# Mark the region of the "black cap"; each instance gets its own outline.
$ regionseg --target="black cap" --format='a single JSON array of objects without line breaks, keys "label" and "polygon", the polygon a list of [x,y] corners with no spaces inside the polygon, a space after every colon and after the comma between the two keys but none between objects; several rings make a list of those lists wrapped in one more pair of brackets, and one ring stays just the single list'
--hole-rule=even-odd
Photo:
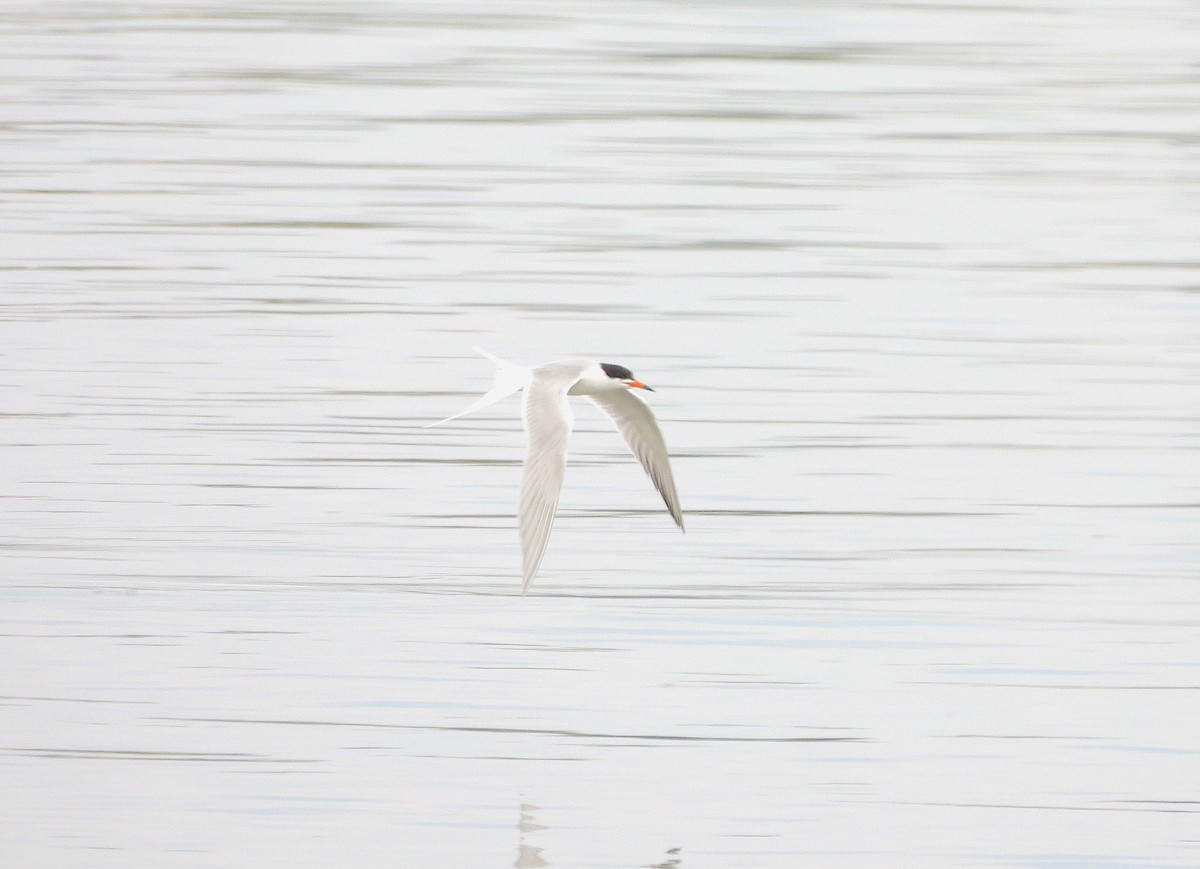
[{"label": "black cap", "polygon": [[601,363],[601,367],[607,375],[611,378],[622,380],[635,380],[633,373],[627,368],[620,365],[609,363]]}]

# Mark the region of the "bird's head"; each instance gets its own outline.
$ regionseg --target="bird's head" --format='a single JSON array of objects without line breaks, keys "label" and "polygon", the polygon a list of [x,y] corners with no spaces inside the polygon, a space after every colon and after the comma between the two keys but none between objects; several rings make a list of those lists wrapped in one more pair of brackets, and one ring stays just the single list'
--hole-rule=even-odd
[{"label": "bird's head", "polygon": [[601,363],[600,367],[608,377],[621,383],[630,388],[638,388],[650,391],[654,390],[636,378],[630,370],[623,366],[611,363]]}]

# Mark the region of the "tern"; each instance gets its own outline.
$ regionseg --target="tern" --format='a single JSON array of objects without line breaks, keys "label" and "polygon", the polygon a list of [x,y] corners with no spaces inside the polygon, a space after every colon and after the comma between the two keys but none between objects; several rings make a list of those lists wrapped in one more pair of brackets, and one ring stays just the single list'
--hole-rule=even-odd
[{"label": "tern", "polygon": [[574,423],[568,396],[581,395],[592,401],[608,416],[649,477],[681,531],[685,527],[664,438],[650,407],[631,391],[635,389],[654,391],[621,365],[577,359],[552,362],[530,368],[513,365],[478,347],[472,348],[495,365],[495,383],[491,390],[464,410],[427,427],[443,424],[491,405],[523,389],[523,420],[528,442],[519,499],[518,522],[522,547],[523,571],[522,595],[526,593],[537,573],[545,553],[565,473],[568,437]]}]

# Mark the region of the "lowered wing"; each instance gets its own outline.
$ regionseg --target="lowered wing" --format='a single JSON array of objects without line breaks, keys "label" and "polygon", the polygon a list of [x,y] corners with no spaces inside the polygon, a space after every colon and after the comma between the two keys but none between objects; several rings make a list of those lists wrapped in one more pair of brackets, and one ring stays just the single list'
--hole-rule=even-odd
[{"label": "lowered wing", "polygon": [[638,460],[663,499],[673,519],[680,529],[684,529],[683,517],[669,461],[668,451],[660,429],[649,406],[629,390],[589,394],[587,397],[609,416],[633,454]]},{"label": "lowered wing", "polygon": [[542,561],[553,522],[564,477],[567,453],[567,440],[573,424],[573,416],[567,401],[567,391],[579,377],[546,377],[534,375],[525,391],[523,413],[528,445],[521,487],[518,514],[523,560],[523,594],[527,591]]}]

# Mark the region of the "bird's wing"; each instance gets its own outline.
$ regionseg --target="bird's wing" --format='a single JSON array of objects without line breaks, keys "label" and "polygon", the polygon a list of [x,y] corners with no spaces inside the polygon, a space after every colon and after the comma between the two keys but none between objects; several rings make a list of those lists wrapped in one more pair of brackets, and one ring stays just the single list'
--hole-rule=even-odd
[{"label": "bird's wing", "polygon": [[587,396],[610,417],[633,454],[638,460],[662,497],[673,519],[680,529],[684,528],[683,517],[669,461],[668,451],[661,431],[648,405],[629,390],[592,394]]},{"label": "bird's wing", "polygon": [[541,563],[551,530],[565,472],[568,438],[574,420],[567,399],[567,391],[579,378],[578,373],[545,374],[536,369],[525,392],[523,413],[528,445],[520,494],[518,515],[523,559],[523,594],[527,591]]}]

